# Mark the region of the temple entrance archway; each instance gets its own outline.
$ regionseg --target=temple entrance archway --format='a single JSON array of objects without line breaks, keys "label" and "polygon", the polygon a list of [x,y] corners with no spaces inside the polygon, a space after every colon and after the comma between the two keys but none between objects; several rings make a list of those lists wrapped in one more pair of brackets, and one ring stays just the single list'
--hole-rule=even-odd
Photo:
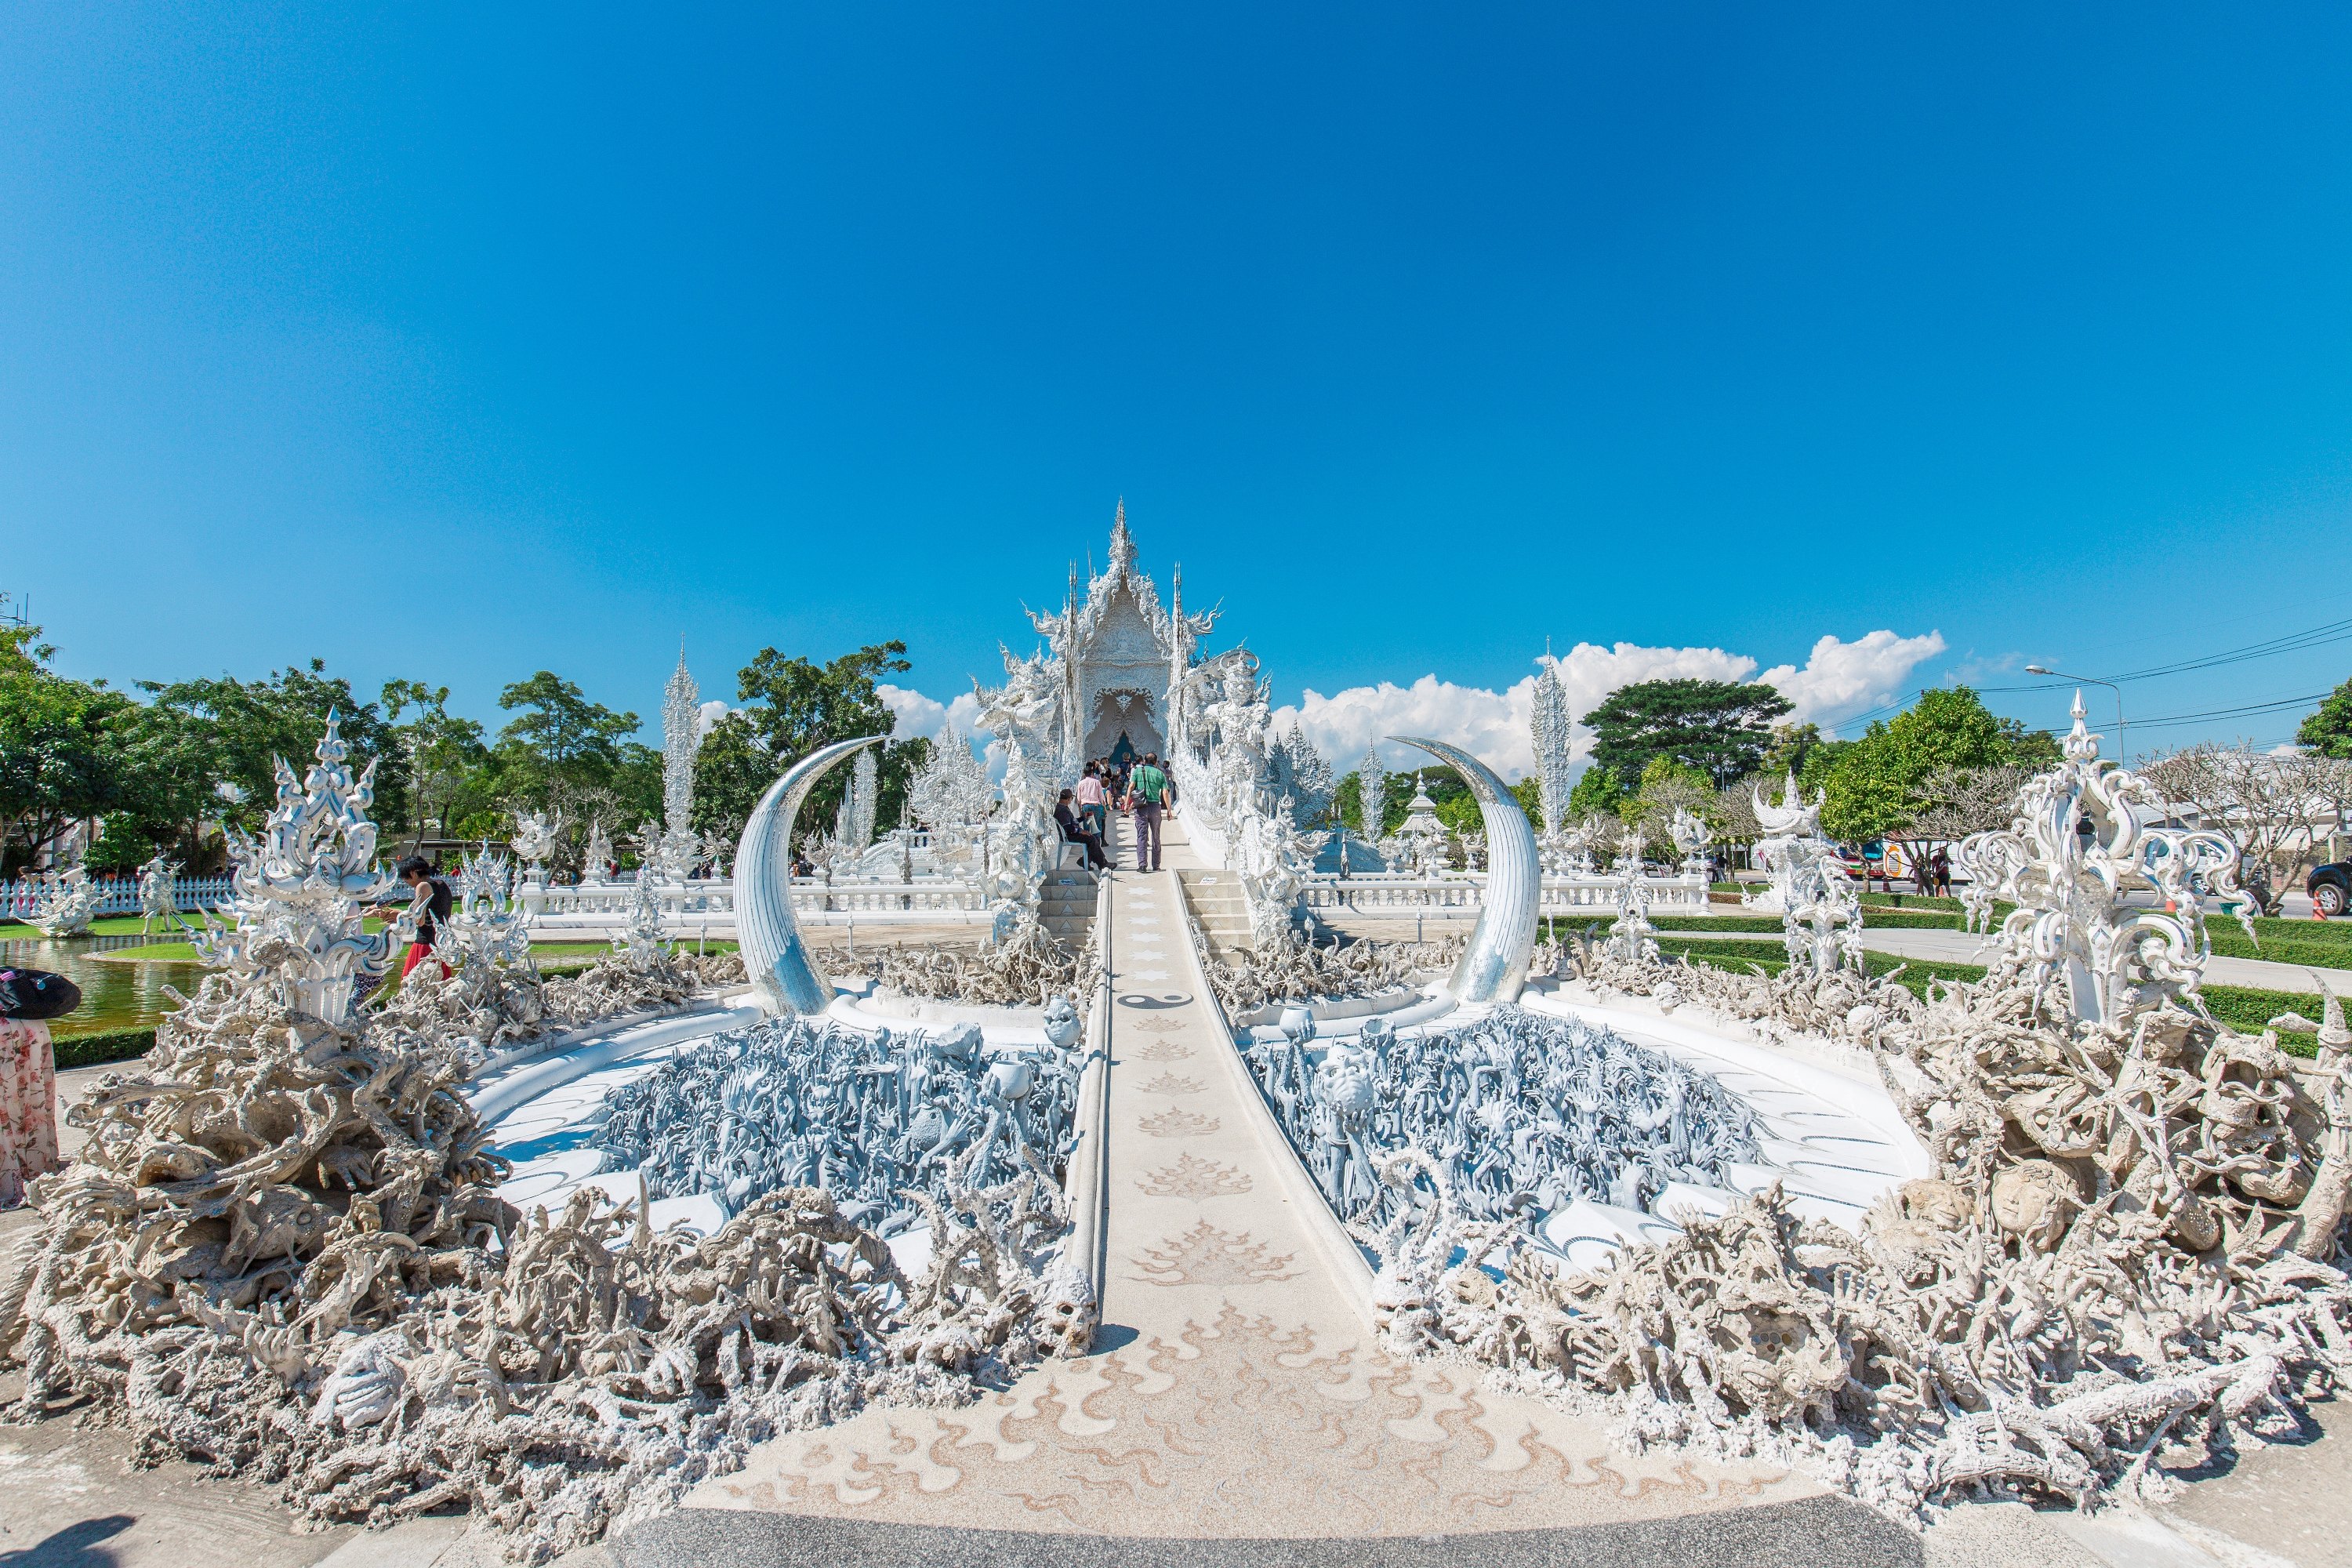
[{"label": "temple entrance archway", "polygon": [[1152,717],[1152,703],[1148,693],[1133,690],[1108,690],[1097,694],[1091,723],[1085,740],[1084,760],[1108,758],[1128,766],[1146,752],[1161,752],[1164,749],[1161,734]]}]

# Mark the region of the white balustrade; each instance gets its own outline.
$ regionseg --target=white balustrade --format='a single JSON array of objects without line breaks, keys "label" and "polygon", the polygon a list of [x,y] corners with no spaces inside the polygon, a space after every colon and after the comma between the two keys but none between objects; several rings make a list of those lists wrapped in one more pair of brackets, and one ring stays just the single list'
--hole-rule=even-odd
[{"label": "white balustrade", "polygon": [[[231,879],[226,876],[200,878],[184,877],[174,878],[175,903],[186,913],[226,903],[233,892]],[[104,918],[142,912],[138,877],[92,879],[100,892],[96,916]],[[39,878],[0,881],[0,917],[20,920],[29,919],[38,902]]]},{"label": "white balustrade", "polygon": [[[1307,910],[1370,913],[1423,911],[1440,909],[1475,911],[1483,906],[1486,879],[1484,873],[1460,873],[1433,879],[1395,874],[1352,874],[1345,878],[1320,872],[1307,879],[1300,898]],[[1622,884],[1621,878],[1605,875],[1546,877],[1542,879],[1539,909],[1548,913],[1580,910],[1614,911]],[[1642,879],[1653,914],[1703,915],[1709,912],[1707,883],[1704,874],[1686,873],[1665,877],[1645,876]]]}]

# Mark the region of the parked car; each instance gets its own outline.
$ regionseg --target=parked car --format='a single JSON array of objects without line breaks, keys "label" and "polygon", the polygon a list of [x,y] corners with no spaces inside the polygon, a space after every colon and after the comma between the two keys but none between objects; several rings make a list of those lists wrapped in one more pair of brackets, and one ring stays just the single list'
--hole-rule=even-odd
[{"label": "parked car", "polygon": [[2352,906],[2352,862],[2333,862],[2315,867],[2306,878],[2306,889],[2319,912],[2330,918],[2345,914]]}]

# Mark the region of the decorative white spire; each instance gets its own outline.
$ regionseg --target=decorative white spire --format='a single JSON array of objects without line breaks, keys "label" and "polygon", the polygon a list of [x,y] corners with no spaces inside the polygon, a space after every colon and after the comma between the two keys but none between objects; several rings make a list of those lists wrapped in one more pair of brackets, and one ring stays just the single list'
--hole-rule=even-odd
[{"label": "decorative white spire", "polygon": [[1570,777],[1570,723],[1565,693],[1548,651],[1535,686],[1532,716],[1533,748],[1538,767],[1543,833],[1548,837],[1559,833],[1564,821],[1572,787]]},{"label": "decorative white spire", "polygon": [[698,689],[687,666],[683,637],[677,665],[667,686],[663,713],[664,797],[666,826],[673,833],[681,833],[688,829],[692,798],[695,763],[700,743]]}]

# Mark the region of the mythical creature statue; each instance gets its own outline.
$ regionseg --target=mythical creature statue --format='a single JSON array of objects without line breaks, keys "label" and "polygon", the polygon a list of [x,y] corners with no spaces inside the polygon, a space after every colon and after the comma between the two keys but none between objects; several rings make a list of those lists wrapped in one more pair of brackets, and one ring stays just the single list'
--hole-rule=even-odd
[{"label": "mythical creature statue", "polygon": [[1004,751],[1003,808],[987,826],[986,847],[989,872],[1003,882],[1003,893],[1024,903],[1034,900],[1036,883],[1048,861],[1047,846],[1057,837],[1051,813],[1055,795],[1052,731],[1057,711],[1056,695],[1045,660],[1041,657],[1024,660],[1003,651],[1007,682],[992,691],[974,687],[980,704],[978,726],[996,738]]},{"label": "mythical creature statue", "polygon": [[142,935],[161,928],[168,931],[179,924],[179,910],[176,902],[175,879],[179,868],[160,851],[141,868],[139,887],[141,901]]},{"label": "mythical creature statue", "polygon": [[40,878],[29,922],[45,936],[54,939],[85,934],[97,910],[101,893],[83,865],[79,841],[68,844],[68,864]]},{"label": "mythical creature statue", "polygon": [[530,867],[532,884],[542,890],[547,885],[546,863],[554,854],[560,841],[562,820],[560,812],[551,818],[546,812],[535,810],[526,814],[519,814],[511,840],[515,854]]},{"label": "mythical creature statue", "polygon": [[1785,948],[1790,963],[1822,973],[1844,967],[1860,973],[1864,967],[1860,902],[1837,848],[1822,836],[1820,816],[1825,804],[1825,791],[1806,803],[1792,769],[1788,774],[1779,805],[1768,801],[1759,789],[1751,789],[1751,806],[1765,834],[1756,847],[1773,875],[1769,896],[1743,896],[1743,904],[1782,915]]}]

